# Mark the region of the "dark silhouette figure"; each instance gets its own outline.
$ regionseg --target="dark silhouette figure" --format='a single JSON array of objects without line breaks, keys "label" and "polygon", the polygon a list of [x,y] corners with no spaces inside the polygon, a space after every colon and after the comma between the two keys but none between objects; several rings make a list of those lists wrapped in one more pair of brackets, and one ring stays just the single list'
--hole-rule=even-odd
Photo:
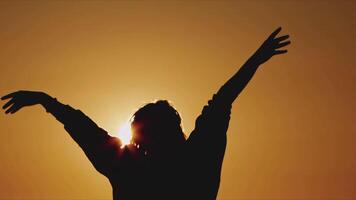
[{"label": "dark silhouette figure", "polygon": [[231,105],[250,80],[260,65],[268,60],[274,55],[286,53],[288,51],[279,49],[290,44],[288,35],[276,37],[282,28],[279,28],[273,32],[256,52],[247,61],[232,78],[224,84],[203,109],[201,115],[196,119],[195,128],[187,140],[181,128],[181,119],[178,113],[167,101],[163,100],[148,104],[139,109],[133,116],[131,125],[133,136],[131,144],[123,146],[118,138],[110,136],[105,130],[101,128],[82,112],[60,102],[43,92],[19,91],[4,96],[1,100],[10,99],[3,107],[7,113],[14,113],[23,107],[40,104],[59,121],[63,124],[65,129],[83,150],[96,169],[110,180],[113,190],[113,198],[122,200],[135,199],[184,199],[205,200],[216,199],[220,181],[221,170],[226,144],[226,135],[230,117]]}]

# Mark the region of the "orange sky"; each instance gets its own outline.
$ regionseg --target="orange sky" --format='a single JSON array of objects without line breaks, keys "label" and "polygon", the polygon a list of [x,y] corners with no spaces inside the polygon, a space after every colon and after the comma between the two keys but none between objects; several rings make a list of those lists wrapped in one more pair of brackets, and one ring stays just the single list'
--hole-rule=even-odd
[{"label": "orange sky", "polygon": [[[183,117],[184,129],[188,134],[193,129],[194,121],[209,98],[241,65],[257,48],[269,33],[279,26],[283,27],[282,33],[290,33],[292,42],[288,54],[274,58],[260,68],[253,80],[233,106],[228,136],[228,142],[218,199],[356,199],[356,134],[355,121],[356,117],[355,68],[356,2],[342,1],[258,1],[254,2],[240,1],[213,1],[181,2],[137,1],[133,3],[113,1],[78,1],[74,3],[67,1],[34,1],[0,2],[0,93],[5,94],[19,89],[42,90],[64,102],[80,109],[112,134],[117,134],[121,124],[143,103],[156,99],[170,99]],[[0,199],[111,199],[111,187],[105,177],[96,172],[84,154],[56,120],[37,105],[32,108],[27,108],[12,116],[0,114]]]}]

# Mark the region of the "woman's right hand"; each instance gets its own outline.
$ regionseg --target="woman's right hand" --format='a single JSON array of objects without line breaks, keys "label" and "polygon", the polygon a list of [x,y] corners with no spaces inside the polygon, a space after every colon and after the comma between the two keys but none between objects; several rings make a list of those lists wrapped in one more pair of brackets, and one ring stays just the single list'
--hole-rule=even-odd
[{"label": "woman's right hand", "polygon": [[6,114],[10,113],[12,114],[16,112],[22,108],[28,106],[30,106],[42,103],[47,97],[49,97],[46,93],[42,92],[32,91],[27,91],[19,90],[21,91],[14,92],[6,95],[1,98],[1,100],[11,99],[2,107],[4,110],[7,109],[5,112]]}]

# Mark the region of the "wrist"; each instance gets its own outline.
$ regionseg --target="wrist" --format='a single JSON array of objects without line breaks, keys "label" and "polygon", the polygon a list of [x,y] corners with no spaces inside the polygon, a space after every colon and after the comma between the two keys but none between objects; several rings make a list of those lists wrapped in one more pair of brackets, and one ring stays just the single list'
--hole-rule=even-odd
[{"label": "wrist", "polygon": [[47,94],[43,92],[39,92],[39,103],[43,105],[46,104],[47,104],[53,100],[53,98]]},{"label": "wrist", "polygon": [[246,61],[246,65],[250,67],[251,68],[255,68],[257,69],[260,65],[264,63],[258,56],[254,55],[252,56]]}]

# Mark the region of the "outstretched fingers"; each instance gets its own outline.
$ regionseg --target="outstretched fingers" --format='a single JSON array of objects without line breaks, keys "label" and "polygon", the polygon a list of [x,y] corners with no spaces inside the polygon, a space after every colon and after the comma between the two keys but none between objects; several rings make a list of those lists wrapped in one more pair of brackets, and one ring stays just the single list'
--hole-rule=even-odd
[{"label": "outstretched fingers", "polygon": [[12,105],[10,108],[5,111],[6,114],[10,113],[15,107],[15,105]]},{"label": "outstretched fingers", "polygon": [[12,106],[8,109],[5,111],[5,115],[6,114],[10,113],[14,106],[15,105]]},{"label": "outstretched fingers", "polygon": [[285,47],[291,44],[291,41],[286,39],[289,39],[289,35],[285,35],[275,38],[274,39],[274,53],[272,54],[276,55],[280,54],[284,54],[288,52],[287,50],[282,50],[279,48]]},{"label": "outstretched fingers", "polygon": [[280,27],[278,28],[273,32],[272,33],[268,38],[268,39],[272,39],[276,37],[281,30],[283,28]]},{"label": "outstretched fingers", "polygon": [[23,104],[18,101],[14,98],[12,99],[3,106],[3,109],[8,109],[4,112],[7,114],[9,113],[13,114],[14,113],[23,107]]},{"label": "outstretched fingers", "polygon": [[21,109],[23,106],[19,104],[15,104],[8,110],[8,114],[9,113],[13,114],[14,113]]},{"label": "outstretched fingers", "polygon": [[286,42],[279,43],[276,45],[276,49],[284,47],[290,44],[291,42],[290,41],[286,41]]},{"label": "outstretched fingers", "polygon": [[12,99],[6,103],[2,108],[5,109],[11,105],[14,104],[14,99]]},{"label": "outstretched fingers", "polygon": [[274,53],[274,55],[284,54],[288,52],[287,50],[275,50]]},{"label": "outstretched fingers", "polygon": [[284,35],[279,37],[278,37],[274,39],[276,42],[281,42],[289,38],[289,35]]},{"label": "outstretched fingers", "polygon": [[1,96],[1,100],[9,99],[10,98],[14,97],[14,95],[18,92],[12,92],[14,93],[10,93],[2,97]]},{"label": "outstretched fingers", "polygon": [[261,46],[256,52],[253,57],[261,63],[268,61],[271,57],[275,55],[284,54],[288,52],[286,49],[280,49],[287,46],[292,43],[289,40],[289,35],[284,35],[278,36],[282,29],[281,27],[280,27],[271,33],[269,37],[265,40]]},{"label": "outstretched fingers", "polygon": [[1,96],[1,100],[11,99],[2,107],[5,111],[6,109],[5,113],[7,114],[11,112],[15,107],[16,105],[15,98],[14,98],[17,92],[12,92],[14,93],[10,93],[2,97]]}]

